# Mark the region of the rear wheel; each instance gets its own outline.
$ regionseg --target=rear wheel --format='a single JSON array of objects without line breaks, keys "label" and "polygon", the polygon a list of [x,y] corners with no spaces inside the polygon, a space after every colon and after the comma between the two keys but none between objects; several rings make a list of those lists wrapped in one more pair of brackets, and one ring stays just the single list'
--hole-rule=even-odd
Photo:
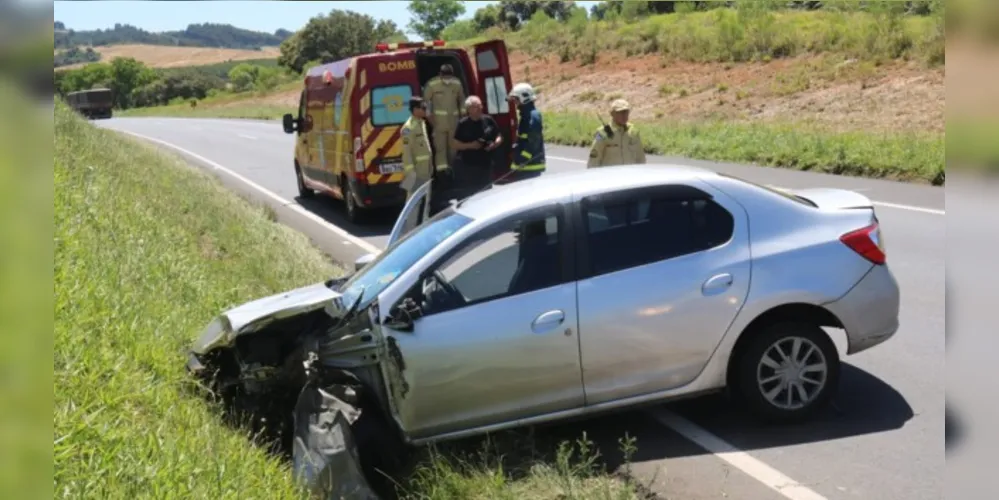
[{"label": "rear wheel", "polygon": [[295,172],[296,176],[299,195],[302,198],[306,198],[306,199],[314,197],[315,192],[309,188],[305,185],[303,175],[300,167],[296,162],[295,167]]},{"label": "rear wheel", "polygon": [[774,422],[797,422],[808,418],[827,404],[838,386],[840,367],[839,356],[835,346],[820,327],[808,323],[789,322],[775,324],[764,327],[737,356],[735,378],[736,394],[747,406],[750,411],[763,420]]},{"label": "rear wheel", "polygon": [[350,223],[357,224],[363,222],[365,212],[363,208],[357,204],[356,198],[351,183],[345,178],[341,182],[346,217]]}]

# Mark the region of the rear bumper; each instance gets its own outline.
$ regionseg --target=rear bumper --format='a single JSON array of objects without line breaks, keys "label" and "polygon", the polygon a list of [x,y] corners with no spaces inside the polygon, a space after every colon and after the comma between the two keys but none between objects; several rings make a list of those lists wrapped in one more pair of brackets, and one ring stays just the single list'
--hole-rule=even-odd
[{"label": "rear bumper", "polygon": [[871,348],[886,341],[896,333],[899,327],[900,292],[896,280],[887,265],[874,265],[868,272],[848,293],[838,300],[824,306],[838,317],[845,328],[848,342],[847,355],[852,355]]},{"label": "rear bumper", "polygon": [[374,209],[388,207],[404,206],[406,199],[406,192],[399,187],[399,183],[378,184],[374,185],[358,182],[355,180],[351,180],[353,191],[357,197],[356,202],[359,207]]}]

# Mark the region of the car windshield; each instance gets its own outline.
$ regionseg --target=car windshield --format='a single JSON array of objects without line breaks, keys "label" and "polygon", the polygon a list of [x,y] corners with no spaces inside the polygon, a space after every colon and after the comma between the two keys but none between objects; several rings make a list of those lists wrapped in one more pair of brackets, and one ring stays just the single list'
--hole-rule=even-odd
[{"label": "car windshield", "polygon": [[367,266],[348,280],[341,288],[345,303],[352,304],[363,290],[363,295],[360,308],[366,307],[373,300],[401,274],[434,248],[473,220],[448,208],[413,230],[384,250]]}]

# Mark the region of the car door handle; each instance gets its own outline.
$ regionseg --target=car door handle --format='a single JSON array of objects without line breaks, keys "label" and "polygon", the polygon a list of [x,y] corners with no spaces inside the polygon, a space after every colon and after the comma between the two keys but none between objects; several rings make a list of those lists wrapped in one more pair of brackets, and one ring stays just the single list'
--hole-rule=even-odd
[{"label": "car door handle", "polygon": [[536,333],[544,333],[562,324],[565,318],[564,312],[560,310],[552,310],[539,315],[532,323],[532,330]]},{"label": "car door handle", "polygon": [[713,276],[702,284],[702,294],[707,295],[713,295],[721,292],[729,288],[733,282],[732,274],[724,273]]}]

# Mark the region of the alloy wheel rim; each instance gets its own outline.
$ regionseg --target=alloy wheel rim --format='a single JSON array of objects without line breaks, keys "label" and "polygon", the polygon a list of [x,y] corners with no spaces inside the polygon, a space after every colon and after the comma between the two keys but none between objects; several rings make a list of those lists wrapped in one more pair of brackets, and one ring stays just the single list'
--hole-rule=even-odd
[{"label": "alloy wheel rim", "polygon": [[757,367],[756,374],[758,388],[766,400],[775,407],[785,410],[795,410],[803,408],[813,402],[825,387],[828,377],[828,364],[822,350],[812,341],[803,337],[794,336],[782,338],[770,345],[764,352]]},{"label": "alloy wheel rim", "polygon": [[353,214],[356,208],[355,203],[353,196],[352,191],[349,187],[346,191],[345,201],[346,203],[348,213]]}]

